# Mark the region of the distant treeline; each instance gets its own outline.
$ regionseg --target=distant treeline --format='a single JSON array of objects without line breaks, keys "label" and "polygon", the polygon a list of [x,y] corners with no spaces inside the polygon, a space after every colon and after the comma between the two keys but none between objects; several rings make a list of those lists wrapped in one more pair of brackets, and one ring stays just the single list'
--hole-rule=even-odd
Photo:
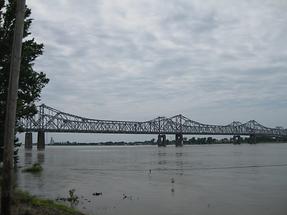
[{"label": "distant treeline", "polygon": [[[217,139],[210,137],[199,137],[197,138],[193,137],[189,139],[185,138],[184,137],[183,144],[186,145],[191,145],[212,144],[224,144],[253,143],[249,137],[239,137],[238,139],[234,140],[233,138],[229,138]],[[127,142],[123,141],[115,142],[110,141],[106,142],[88,143],[72,142],[66,141],[68,142],[58,142],[50,143],[50,145],[87,145],[108,146],[112,146],[116,145],[120,146],[125,145],[157,145],[157,141],[154,139],[152,139],[148,141],[143,141]],[[281,142],[287,142],[287,137],[281,138],[276,138],[265,136],[257,136],[256,139],[256,143],[260,143]],[[168,145],[175,145],[175,140],[168,140],[167,138],[166,143]]]}]

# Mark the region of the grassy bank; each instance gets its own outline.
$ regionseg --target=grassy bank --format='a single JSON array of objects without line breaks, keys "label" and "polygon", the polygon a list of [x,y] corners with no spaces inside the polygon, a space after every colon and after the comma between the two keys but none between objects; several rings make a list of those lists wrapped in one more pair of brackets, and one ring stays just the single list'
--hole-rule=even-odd
[{"label": "grassy bank", "polygon": [[[85,215],[75,209],[48,199],[43,199],[33,196],[27,192],[23,191],[19,189],[15,189],[14,194],[13,202],[12,203],[12,207],[13,215]],[[31,167],[24,169],[23,172],[38,173],[42,171],[43,169],[40,164],[35,163],[32,167]],[[0,166],[0,210],[1,208],[1,192],[2,176],[1,171],[2,173],[2,169]]]},{"label": "grassy bank", "polygon": [[15,192],[13,202],[13,214],[16,215],[85,215],[75,209],[68,207],[62,204],[57,203],[51,200],[45,199],[41,199],[31,195],[27,192],[22,191],[17,189]]}]

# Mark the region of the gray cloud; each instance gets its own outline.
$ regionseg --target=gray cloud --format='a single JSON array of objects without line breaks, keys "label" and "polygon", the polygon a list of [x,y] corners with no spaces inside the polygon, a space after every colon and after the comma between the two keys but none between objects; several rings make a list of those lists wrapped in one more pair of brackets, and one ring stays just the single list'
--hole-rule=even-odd
[{"label": "gray cloud", "polygon": [[182,113],[191,118],[209,123],[227,123],[234,120],[243,120],[255,119],[269,126],[281,125],[287,127],[286,95],[287,89],[287,38],[287,26],[286,1],[280,0],[267,1],[255,0],[230,1],[230,0],[209,1],[193,0],[144,0],[140,1],[126,0],[74,0],[48,1],[28,0],[34,20],[32,28],[33,36],[39,41],[45,43],[45,53],[36,63],[37,69],[46,72],[51,81],[43,93],[42,102],[60,109],[77,114],[97,118],[146,120],[161,115],[170,115]]}]

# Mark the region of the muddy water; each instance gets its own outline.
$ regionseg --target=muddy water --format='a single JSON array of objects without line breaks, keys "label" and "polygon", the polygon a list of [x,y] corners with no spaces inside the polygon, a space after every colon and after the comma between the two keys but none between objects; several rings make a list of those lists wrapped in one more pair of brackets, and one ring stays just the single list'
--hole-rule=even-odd
[{"label": "muddy water", "polygon": [[[47,198],[67,197],[69,189],[76,189],[75,193],[79,196],[80,201],[77,207],[87,214],[120,215],[132,214],[143,215],[149,214],[168,215],[192,214],[199,215],[212,215],[216,214],[225,215],[252,215],[256,214],[265,215],[270,214],[287,215],[287,144],[258,144],[256,145],[229,145],[185,146],[179,149],[172,146],[165,148],[158,148],[154,146],[119,147],[67,146],[47,146],[45,152],[20,150],[20,165],[27,166],[37,161],[43,165],[44,171],[40,174],[35,175],[19,171],[17,176],[19,186],[35,195]],[[95,192],[103,194],[96,196]]]}]

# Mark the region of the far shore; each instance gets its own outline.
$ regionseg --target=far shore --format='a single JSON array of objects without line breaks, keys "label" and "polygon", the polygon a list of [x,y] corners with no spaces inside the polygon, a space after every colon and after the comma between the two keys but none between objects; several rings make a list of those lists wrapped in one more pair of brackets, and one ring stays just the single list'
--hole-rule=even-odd
[{"label": "far shore", "polygon": [[[135,143],[124,143],[126,144],[118,143],[111,143],[113,144],[107,143],[55,143],[53,144],[46,144],[47,147],[52,146],[100,146],[98,147],[105,146],[157,146],[157,144],[153,144]],[[197,145],[224,145],[228,144],[239,145],[243,144],[246,145],[255,145],[248,143],[245,142],[241,143],[205,143],[203,144],[201,143],[185,144],[186,143],[182,144],[186,146]],[[287,143],[287,141],[282,141],[278,142],[257,142],[254,144],[283,144]],[[170,144],[170,143],[166,145],[168,146],[172,146],[175,144]],[[35,146],[38,144],[32,144]]]}]

